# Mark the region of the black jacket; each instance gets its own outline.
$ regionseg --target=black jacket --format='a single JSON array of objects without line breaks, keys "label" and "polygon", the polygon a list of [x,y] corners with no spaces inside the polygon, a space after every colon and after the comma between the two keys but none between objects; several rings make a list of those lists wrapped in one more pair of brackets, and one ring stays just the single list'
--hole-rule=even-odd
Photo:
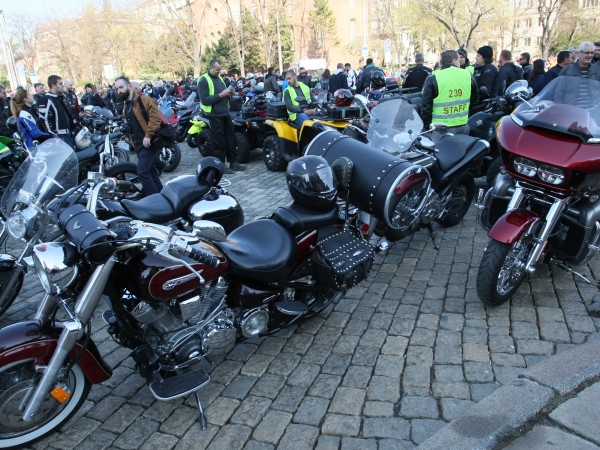
[{"label": "black jacket", "polygon": [[431,68],[426,67],[422,64],[417,64],[407,72],[402,88],[415,88],[420,91],[423,87],[426,79],[432,72]]},{"label": "black jacket", "polygon": [[346,73],[345,75],[341,69],[339,72],[331,76],[329,82],[329,92],[334,93],[340,89],[348,89],[348,83]]},{"label": "black jacket", "polygon": [[[432,120],[432,115],[433,101],[439,94],[439,90],[436,77],[434,76],[429,76],[425,81],[422,91],[421,117],[424,124],[424,129],[428,129]],[[470,102],[473,103],[478,100],[478,96],[477,85],[474,78],[471,76],[471,93]],[[444,70],[450,66],[446,66],[441,69]]]},{"label": "black jacket", "polygon": [[509,86],[515,81],[523,79],[523,70],[520,65],[516,65],[512,62],[507,62],[501,66],[498,71],[497,84],[497,88],[496,95],[500,96],[504,94],[505,89]]},{"label": "black jacket", "polygon": [[474,70],[474,77],[478,88],[486,87],[488,93],[487,97],[480,98],[482,100],[491,97],[495,96],[497,90],[498,82],[498,70],[494,65],[490,64],[486,64],[482,66],[476,66]]},{"label": "black jacket", "polygon": [[376,70],[382,70],[372,64],[365,67],[359,76],[357,83],[356,91],[360,93],[361,92],[370,87],[372,73]]},{"label": "black jacket", "polygon": [[43,120],[48,131],[59,135],[69,135],[73,131],[74,125],[74,120],[64,102],[62,95],[58,96],[52,93],[48,93],[41,99],[38,105],[38,111],[41,119]]},{"label": "black jacket", "polygon": [[11,135],[10,131],[6,123],[6,122],[11,115],[10,99],[8,96],[7,98],[0,100],[0,135],[10,137]]},{"label": "black jacket", "polygon": [[221,97],[218,94],[225,90],[226,86],[219,76],[213,76],[212,74],[208,73],[213,82],[214,88],[214,94],[209,96],[209,89],[207,81],[203,76],[198,79],[198,97],[203,105],[212,106],[212,110],[210,114],[216,116],[227,116],[229,113],[229,96]]}]

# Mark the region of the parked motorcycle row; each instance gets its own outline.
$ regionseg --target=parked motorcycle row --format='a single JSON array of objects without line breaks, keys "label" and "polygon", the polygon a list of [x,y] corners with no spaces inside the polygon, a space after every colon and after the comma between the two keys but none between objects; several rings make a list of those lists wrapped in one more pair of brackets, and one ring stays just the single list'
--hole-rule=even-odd
[{"label": "parked motorcycle row", "polygon": [[[156,399],[163,400],[194,394],[202,429],[208,426],[197,391],[210,381],[201,363],[225,355],[242,339],[271,334],[314,315],[343,298],[346,292],[367,278],[377,252],[385,253],[393,243],[425,227],[432,233],[435,222],[446,228],[460,223],[475,197],[475,178],[487,174],[490,143],[495,137],[502,165],[487,191],[481,190],[476,205],[480,224],[489,232],[490,241],[484,253],[477,277],[477,292],[485,305],[498,305],[510,299],[524,279],[541,262],[554,262],[580,276],[569,266],[587,262],[600,247],[600,178],[596,147],[600,142],[600,109],[578,106],[576,80],[559,77],[533,99],[525,84],[517,82],[508,88],[504,99],[489,104],[478,119],[488,130],[485,136],[446,135],[435,144],[427,136],[433,130],[444,131],[440,124],[426,131],[413,103],[401,95],[381,100],[369,110],[361,101],[344,105],[319,104],[326,118],[306,122],[298,131],[284,117],[281,104],[252,96],[243,100],[242,120],[256,119],[272,133],[262,137],[266,165],[274,170],[286,169],[286,183],[293,202],[264,213],[268,216],[245,224],[242,207],[226,188],[223,163],[212,157],[201,158],[196,174],[170,180],[159,194],[137,200],[135,184],[125,176],[111,176],[102,157],[96,170],[82,178],[79,154],[57,139],[46,141],[25,157],[2,195],[0,211],[4,217],[0,245],[10,238],[26,242],[20,257],[0,256],[0,315],[11,305],[20,291],[25,271],[32,265],[45,294],[33,319],[0,329],[0,448],[23,447],[60,427],[83,405],[91,386],[109,379],[113,373],[94,344],[90,321],[102,297],[111,305],[102,316],[114,341],[130,350],[136,367]],[[200,135],[211,123],[191,114],[186,136]],[[600,97],[600,82],[585,79],[592,98]],[[104,136],[104,148],[113,148],[111,135]]]}]

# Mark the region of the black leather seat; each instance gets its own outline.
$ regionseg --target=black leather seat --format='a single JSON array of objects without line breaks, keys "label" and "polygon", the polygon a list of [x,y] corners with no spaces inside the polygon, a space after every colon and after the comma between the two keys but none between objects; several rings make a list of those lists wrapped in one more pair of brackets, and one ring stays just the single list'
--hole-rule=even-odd
[{"label": "black leather seat", "polygon": [[235,230],[228,236],[226,241],[214,243],[227,257],[232,272],[242,277],[254,280],[267,282],[285,278],[294,270],[294,261],[296,253],[296,243],[292,235],[281,224],[269,219],[261,219],[241,226]]},{"label": "black leather seat", "polygon": [[440,168],[444,173],[460,162],[475,145],[478,141],[478,139],[465,135],[455,134],[457,135],[446,135],[442,137],[436,146],[439,152],[436,155]]},{"label": "black leather seat", "polygon": [[194,175],[177,177],[166,184],[160,193],[151,195],[140,200],[122,200],[122,204],[132,217],[139,220],[151,222],[162,223],[181,217],[189,208],[194,203],[202,198],[209,192],[210,188],[208,185],[198,183]]},{"label": "black leather seat", "polygon": [[301,232],[318,228],[328,225],[334,224],[338,218],[338,209],[334,207],[330,210],[326,211],[319,211],[311,210],[294,202],[286,206],[277,208],[273,215],[273,219],[282,225],[294,235],[300,234]]}]

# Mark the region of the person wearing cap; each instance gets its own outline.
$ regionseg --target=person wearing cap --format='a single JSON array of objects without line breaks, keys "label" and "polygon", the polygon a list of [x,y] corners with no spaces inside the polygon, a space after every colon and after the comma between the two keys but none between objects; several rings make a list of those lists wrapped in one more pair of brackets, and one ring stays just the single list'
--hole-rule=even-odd
[{"label": "person wearing cap", "polygon": [[497,95],[502,96],[506,88],[516,81],[524,79],[523,70],[520,65],[514,64],[512,60],[512,54],[510,50],[502,50],[500,54],[499,60],[498,81],[498,88]]},{"label": "person wearing cap", "polygon": [[[426,129],[433,123],[439,123],[448,126],[447,132],[457,134],[469,134],[468,119],[470,102],[477,99],[477,87],[474,79],[468,71],[460,69],[458,53],[450,49],[441,54],[441,70],[433,71],[431,76],[426,79],[423,87],[422,96],[421,116]],[[437,143],[445,133],[434,131],[431,135],[432,140]]]},{"label": "person wearing cap", "polygon": [[474,66],[471,65],[469,60],[468,57],[467,51],[463,48],[459,48],[457,51],[459,58],[460,68],[467,70],[472,75],[474,75]]},{"label": "person wearing cap", "polygon": [[492,97],[496,94],[498,70],[493,64],[493,49],[489,46],[482,46],[477,50],[476,57],[476,66],[474,70],[474,77],[479,91],[483,88],[487,89],[487,93],[483,94],[481,91],[480,93],[481,100]]},{"label": "person wearing cap", "polygon": [[417,53],[415,56],[415,66],[408,71],[406,75],[402,88],[412,88],[421,91],[426,80],[429,75],[431,75],[432,70],[424,65],[424,55],[421,53]]}]

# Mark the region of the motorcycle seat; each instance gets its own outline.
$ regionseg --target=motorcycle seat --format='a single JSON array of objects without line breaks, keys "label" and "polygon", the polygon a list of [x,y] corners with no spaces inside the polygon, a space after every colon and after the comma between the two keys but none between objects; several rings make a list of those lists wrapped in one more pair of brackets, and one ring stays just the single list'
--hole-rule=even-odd
[{"label": "motorcycle seat", "polygon": [[179,217],[195,202],[204,197],[211,190],[208,185],[198,183],[194,175],[177,177],[166,184],[160,193],[154,194],[138,200],[132,200],[124,199],[121,203],[133,218],[144,221],[162,223],[164,223]]},{"label": "motorcycle seat", "polygon": [[[444,135],[436,145],[438,152],[436,156],[440,169],[445,172],[452,168],[467,156],[476,145],[479,140],[467,135],[455,134],[457,135]],[[469,155],[470,159],[473,155]]]},{"label": "motorcycle seat", "polygon": [[83,150],[79,150],[75,153],[79,162],[88,160],[93,158],[97,156],[98,155],[98,151],[96,147],[95,146],[91,146]]},{"label": "motorcycle seat", "polygon": [[245,224],[231,232],[225,241],[214,243],[227,257],[232,272],[242,277],[258,281],[270,282],[287,277],[294,268],[296,245],[294,238],[283,226],[273,220],[267,219],[263,219]]},{"label": "motorcycle seat", "polygon": [[272,217],[277,222],[281,224],[293,234],[296,235],[308,230],[310,230],[333,224],[338,218],[338,208],[333,208],[328,211],[314,211],[300,205],[293,201],[290,205],[277,208]]}]

